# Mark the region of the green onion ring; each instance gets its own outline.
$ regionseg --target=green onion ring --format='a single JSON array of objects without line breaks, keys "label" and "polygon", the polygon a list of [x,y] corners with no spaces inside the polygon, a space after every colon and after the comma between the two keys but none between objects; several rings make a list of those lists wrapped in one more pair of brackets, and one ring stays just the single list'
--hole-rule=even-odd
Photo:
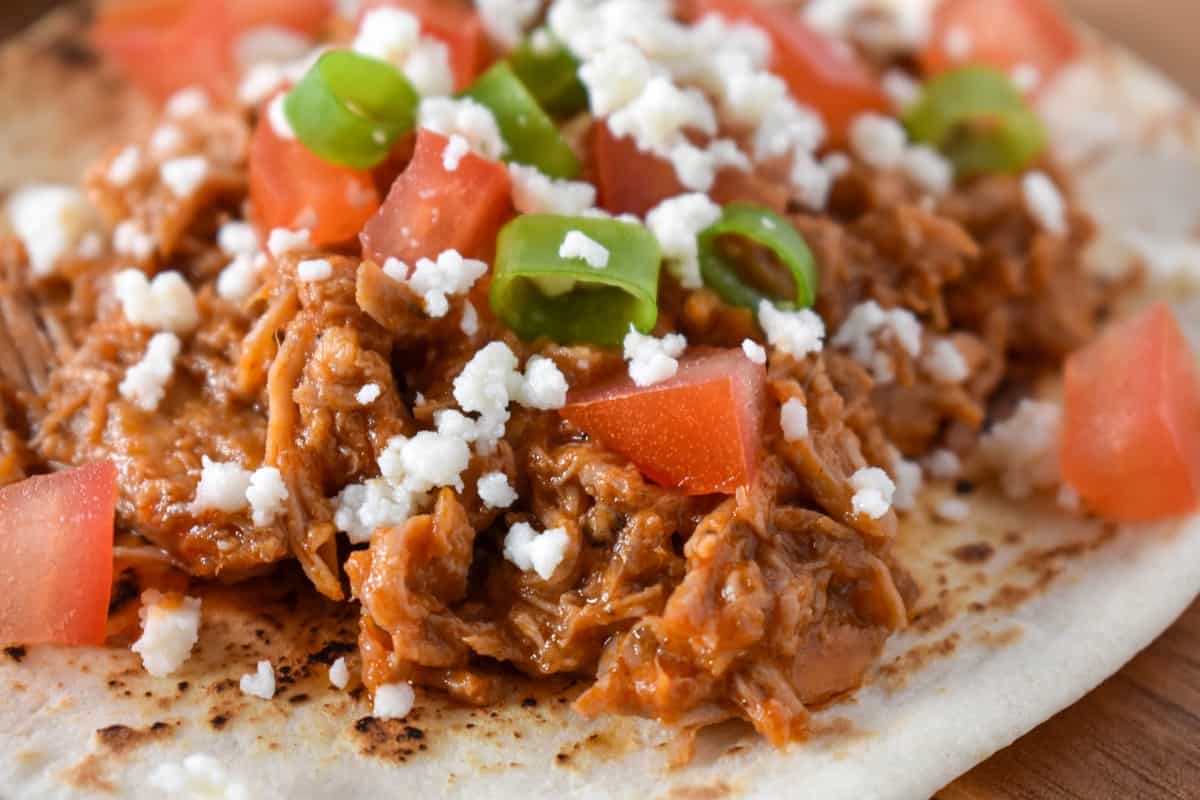
[{"label": "green onion ring", "polygon": [[576,177],[581,169],[580,162],[553,122],[507,63],[502,62],[495,65],[476,80],[463,94],[488,108],[494,115],[501,133],[508,146],[507,160],[534,166],[550,177],[568,179]]},{"label": "green onion ring", "polygon": [[938,148],[954,165],[958,174],[964,177],[995,173],[1016,173],[1023,170],[1042,153],[1046,144],[1046,135],[1042,123],[1004,73],[988,67],[968,66],[948,72],[932,80],[925,88],[920,98],[905,115],[904,121],[912,140]]},{"label": "green onion ring", "polygon": [[[489,296],[490,305],[499,318],[526,341],[544,336],[562,344],[585,343],[607,346],[619,346],[631,324],[639,331],[649,333],[658,319],[657,292],[661,255],[656,239],[641,225],[610,219],[537,215],[523,215],[510,222],[500,233]],[[559,249],[569,231],[579,231],[610,251],[607,267],[596,269],[579,259],[559,257]]]},{"label": "green onion ring", "polygon": [[[768,209],[747,203],[732,203],[724,208],[720,219],[699,234],[699,254],[703,282],[729,304],[755,309],[764,298],[781,307],[792,308],[810,307],[814,303],[818,284],[817,268],[813,256],[804,239],[787,219]],[[738,257],[731,253],[729,245],[739,240],[748,243],[758,251]],[[773,263],[764,265],[756,256],[769,255]],[[756,276],[750,271],[756,267],[763,267]]]},{"label": "green onion ring", "polygon": [[323,54],[285,98],[284,112],[298,139],[310,150],[324,160],[347,167],[365,169],[376,165],[386,158],[396,140],[414,128],[419,95],[406,78],[390,64],[347,50],[333,50]]},{"label": "green onion ring", "polygon": [[[588,109],[588,97],[586,89],[578,76],[579,62],[568,49],[556,40],[550,39],[548,45],[535,44],[536,39],[530,37],[508,56],[508,60],[515,74],[547,113],[557,118],[567,118]],[[535,35],[550,36],[549,31],[543,30]]]}]

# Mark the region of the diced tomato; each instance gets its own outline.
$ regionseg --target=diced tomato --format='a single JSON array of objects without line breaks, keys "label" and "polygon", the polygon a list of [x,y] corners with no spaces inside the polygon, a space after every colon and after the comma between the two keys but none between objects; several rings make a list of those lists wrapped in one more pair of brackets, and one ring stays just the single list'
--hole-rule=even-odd
[{"label": "diced tomato", "polygon": [[[1080,49],[1079,40],[1070,24],[1044,0],[942,0],[935,13],[929,41],[919,58],[925,73],[933,75],[964,63],[989,65],[1007,71],[1021,65],[1034,67],[1044,82],[1077,57]],[[948,33],[959,29],[969,38],[970,50],[965,61],[956,60],[947,50]]]},{"label": "diced tomato", "polygon": [[[640,150],[630,137],[615,137],[602,121],[593,126],[589,137],[594,180],[597,186],[597,202],[599,207],[613,214],[630,213],[642,217],[662,201],[687,191],[679,181],[672,165],[660,157]],[[740,201],[754,203],[782,212],[787,205],[788,193],[781,183],[729,167],[719,172],[711,191],[712,198],[721,204]]]},{"label": "diced tomato", "polygon": [[886,113],[890,106],[875,75],[853,52],[840,47],[805,24],[794,9],[748,0],[685,0],[681,5],[685,18],[694,20],[712,12],[729,20],[755,25],[765,32],[772,42],[772,56],[769,68],[787,83],[791,93],[798,102],[812,107],[822,115],[829,130],[831,143],[836,146],[844,142],[851,122],[860,114],[871,111]]},{"label": "diced tomato", "polygon": [[239,34],[256,28],[275,26],[286,28],[298,33],[312,37],[319,33],[332,12],[332,0],[225,0],[228,4],[232,29]]},{"label": "diced tomato", "polygon": [[358,235],[380,206],[379,194],[370,172],[351,169],[327,162],[319,158],[298,141],[280,138],[274,131],[266,113],[260,119],[252,140],[249,161],[250,194],[253,218],[264,237],[274,228],[310,229],[312,243],[323,246],[348,242]]},{"label": "diced tomato", "polygon": [[241,34],[258,27],[280,26],[312,37],[319,32],[331,11],[330,0],[111,0],[102,4],[93,34],[97,46],[124,69],[138,86],[153,98],[162,101],[180,89],[196,86],[203,88],[216,100],[231,98],[239,75],[233,57],[234,44]]},{"label": "diced tomato", "polygon": [[364,3],[362,14],[379,7],[388,6],[402,9],[410,12],[420,20],[422,32],[442,41],[449,50],[450,63],[454,75],[456,92],[467,88],[486,67],[490,59],[490,50],[486,33],[478,13],[469,5],[457,0],[368,0]]},{"label": "diced tomato", "polygon": [[35,477],[0,489],[0,608],[0,644],[29,644],[100,645],[104,640],[112,577],[114,511],[117,498],[117,473],[113,463],[103,462],[47,476]]},{"label": "diced tomato", "polygon": [[1061,466],[1064,481],[1080,494],[1087,506],[1106,518],[1123,521],[1155,519],[1194,511],[1200,503],[1200,370],[1168,305],[1159,303],[1111,330],[1091,345],[1069,357],[1066,364]]},{"label": "diced tomato", "polygon": [[675,377],[650,387],[636,387],[628,377],[571,396],[561,415],[601,443],[631,460],[649,479],[692,495],[732,492],[754,480],[759,462],[765,398],[765,368],[752,362],[739,350],[704,350],[683,358]]},{"label": "diced tomato", "polygon": [[230,26],[224,2],[197,3],[192,0],[119,0],[102,6],[93,34],[97,47],[120,66],[140,89],[156,100],[163,101],[180,89],[196,86],[204,89],[213,98],[220,100],[231,97],[236,76],[229,40]]},{"label": "diced tomato", "polygon": [[382,207],[366,225],[361,236],[364,255],[381,264],[390,256],[411,264],[421,257],[434,258],[443,251],[453,249],[470,258],[491,259],[499,229],[514,213],[511,203],[511,184],[507,169],[502,164],[470,153],[463,157],[454,171],[447,171],[443,162],[443,152],[448,142],[445,136],[422,128],[418,133],[412,160],[393,185]]},{"label": "diced tomato", "polygon": [[597,202],[600,207],[614,214],[628,213],[643,216],[662,201],[685,191],[670,163],[655,155],[640,150],[630,137],[615,137],[603,121],[592,126],[590,137],[591,157],[597,189]]}]

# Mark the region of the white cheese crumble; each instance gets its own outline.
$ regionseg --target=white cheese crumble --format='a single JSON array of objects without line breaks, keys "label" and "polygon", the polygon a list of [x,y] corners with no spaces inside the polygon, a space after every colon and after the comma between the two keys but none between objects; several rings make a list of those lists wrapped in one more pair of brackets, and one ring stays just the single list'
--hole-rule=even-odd
[{"label": "white cheese crumble", "polygon": [[465,295],[487,271],[487,264],[481,261],[465,258],[455,250],[447,250],[438,255],[436,262],[425,257],[419,260],[407,282],[411,289],[422,298],[426,314],[432,318],[443,318],[449,311],[449,297]]},{"label": "white cheese crumble", "polygon": [[404,64],[403,71],[420,95],[428,97],[450,95],[454,89],[454,75],[452,69],[449,47],[445,43],[425,36],[413,49]]},{"label": "white cheese crumble", "polygon": [[539,534],[532,526],[524,522],[518,522],[511,527],[504,540],[503,553],[506,559],[525,572],[532,570],[544,580],[549,580],[565,556],[569,543],[569,537],[565,528],[561,527],[546,530]]},{"label": "white cheese crumble", "polygon": [[185,140],[185,134],[179,127],[172,124],[167,123],[158,127],[152,135],[149,143],[152,154],[159,158],[165,158],[175,154],[182,148]]},{"label": "white cheese crumble", "polygon": [[1082,501],[1080,496],[1074,488],[1064,482],[1060,486],[1056,496],[1056,503],[1058,507],[1070,513],[1078,513],[1082,507]]},{"label": "white cheese crumble", "polygon": [[245,73],[239,84],[237,94],[239,102],[246,107],[256,107],[282,89],[288,83],[288,76],[286,70],[278,64],[272,63],[258,63],[250,67]]},{"label": "white cheese crumble", "polygon": [[661,338],[640,334],[631,324],[630,329],[623,339],[624,358],[629,362],[628,372],[635,385],[642,387],[651,386],[669,379],[677,373],[679,365],[677,359],[686,351],[687,341],[683,334],[674,333],[668,334]]},{"label": "white cheese crumble", "polygon": [[508,150],[495,118],[490,109],[469,98],[454,99],[443,97],[427,97],[421,101],[418,110],[418,123],[420,127],[426,128],[447,137],[457,134],[467,141],[472,150],[486,158],[494,160],[500,159]]},{"label": "white cheese crumble", "polygon": [[407,682],[380,685],[377,689],[374,697],[372,715],[379,719],[401,719],[405,717],[411,712],[415,702],[415,693],[413,687]]},{"label": "white cheese crumble", "polygon": [[745,339],[742,343],[741,347],[747,359],[756,364],[765,365],[767,361],[766,349],[752,339]]},{"label": "white cheese crumble", "polygon": [[413,494],[426,493],[438,487],[452,487],[460,492],[465,488],[461,476],[468,466],[471,458],[470,446],[464,437],[441,431],[427,431],[419,431],[411,438],[397,436],[390,439],[384,451],[379,458],[379,467],[384,478],[394,486],[402,487]]},{"label": "white cheese crumble", "polygon": [[372,9],[364,18],[352,46],[355,51],[390,63],[402,71],[420,95],[427,97],[452,94],[454,87],[454,77],[451,65],[449,47],[434,37],[420,36],[420,20],[410,12],[390,7]]},{"label": "white cheese crumble", "polygon": [[807,407],[801,399],[792,397],[788,399],[781,408],[780,417],[781,427],[786,441],[797,441],[805,438],[809,435]]},{"label": "white cheese crumble", "polygon": [[376,401],[382,395],[382,388],[376,383],[367,383],[361,387],[355,396],[356,401],[360,405],[365,406],[370,405]]},{"label": "white cheese crumble", "polygon": [[268,250],[273,257],[278,258],[288,253],[305,250],[311,248],[311,232],[306,229],[295,231],[282,228],[276,228],[271,231],[268,238]]},{"label": "white cheese crumble", "polygon": [[820,162],[810,153],[798,150],[794,155],[789,177],[792,188],[796,191],[797,197],[804,206],[814,211],[822,211],[826,207],[836,176],[826,163]]},{"label": "white cheese crumble", "polygon": [[477,492],[481,501],[488,507],[501,509],[510,507],[518,499],[518,495],[511,485],[506,474],[499,471],[494,471],[481,476],[477,483]]},{"label": "white cheese crumble", "polygon": [[521,41],[526,31],[542,10],[542,0],[477,0],[476,5],[481,21],[489,37],[507,50],[514,49]]},{"label": "white cheese crumble", "polygon": [[175,333],[186,333],[195,328],[199,320],[199,315],[194,294],[180,273],[173,271],[160,273],[151,282],[139,269],[125,269],[114,276],[114,291],[127,319],[134,324]]},{"label": "white cheese crumble", "polygon": [[286,92],[281,92],[273,98],[268,105],[267,114],[268,120],[272,130],[277,137],[284,141],[296,140],[296,135],[287,117],[285,108]]},{"label": "white cheese crumble", "polygon": [[344,657],[338,657],[330,666],[328,673],[328,677],[331,685],[340,690],[344,689],[348,686],[350,679],[350,674]]},{"label": "white cheese crumble", "polygon": [[210,167],[208,160],[202,156],[188,156],[170,160],[163,163],[160,168],[160,176],[163,182],[175,197],[182,199],[190,197],[203,185],[209,175]]},{"label": "white cheese crumble", "polygon": [[264,25],[249,29],[237,38],[233,45],[234,60],[246,70],[259,65],[269,65],[276,66],[304,58],[312,48],[312,40],[287,28],[276,25]]},{"label": "white cheese crumble", "polygon": [[369,542],[372,534],[377,528],[393,527],[402,524],[410,517],[414,510],[411,494],[392,486],[385,479],[373,479],[357,484],[350,484],[341,491],[334,502],[335,513],[334,521],[338,529],[346,533],[351,543],[362,544]]},{"label": "white cheese crumble", "polygon": [[179,90],[168,99],[165,108],[166,116],[178,119],[186,119],[208,111],[210,106],[207,96],[203,90],[195,87]]},{"label": "white cheese crumble", "polygon": [[242,255],[256,255],[260,249],[259,238],[253,225],[247,222],[237,221],[230,221],[223,224],[218,232],[217,243],[222,252],[231,257]]},{"label": "white cheese crumble", "polygon": [[942,45],[947,54],[955,61],[965,61],[970,57],[974,47],[974,43],[970,32],[961,26],[956,25],[951,27],[945,32]]},{"label": "white cheese crumble", "polygon": [[644,89],[656,70],[639,48],[628,43],[618,42],[582,64],[578,71],[579,78],[588,91],[589,102],[592,113],[598,117],[606,116],[632,102]]},{"label": "white cheese crumble", "polygon": [[150,785],[164,793],[168,800],[251,800],[251,794],[244,784],[231,780],[222,766],[215,758],[201,753],[187,755],[181,763],[166,762],[156,765],[148,779]]},{"label": "white cheese crumble", "polygon": [[300,281],[305,282],[322,282],[328,280],[333,275],[333,268],[331,262],[325,259],[301,260],[297,266],[297,276]]},{"label": "white cheese crumble", "polygon": [[591,183],[550,178],[535,167],[509,162],[508,169],[512,184],[513,203],[516,209],[523,214],[554,214],[564,216],[577,216],[595,205],[596,189]]},{"label": "white cheese crumble", "polygon": [[1014,86],[1022,93],[1029,93],[1035,91],[1041,83],[1042,76],[1040,71],[1035,65],[1028,63],[1021,63],[1014,66],[1010,73],[1010,78]]},{"label": "white cheese crumble", "polygon": [[138,221],[130,219],[123,221],[116,225],[113,232],[113,249],[117,254],[130,257],[139,262],[147,261],[154,253],[157,247],[155,239],[146,231]]},{"label": "white cheese crumble", "polygon": [[565,406],[568,389],[566,378],[553,360],[539,355],[534,355],[527,360],[524,373],[513,394],[513,399],[525,407],[542,410],[557,410]]},{"label": "white cheese crumble", "polygon": [[890,356],[878,346],[879,338],[892,337],[910,356],[917,357],[921,349],[921,326],[915,316],[906,309],[893,309],[885,310],[871,299],[859,304],[853,308],[832,340],[834,346],[848,351],[855,360],[871,370],[876,381],[882,383],[891,381],[894,377],[894,369]]},{"label": "white cheese crumble", "polygon": [[924,145],[907,148],[901,159],[900,169],[913,183],[936,197],[943,195],[952,188],[954,180],[954,169],[952,164],[938,152]]},{"label": "white cheese crumble", "polygon": [[686,289],[697,289],[703,286],[698,255],[698,234],[715,223],[721,217],[721,209],[706,194],[691,193],[670,198],[661,202],[647,214],[646,225],[658,241],[668,269]]},{"label": "white cheese crumble", "polygon": [[903,458],[899,451],[893,448],[892,457],[892,472],[896,487],[893,499],[893,506],[900,510],[909,511],[916,507],[918,494],[924,482],[924,472],[918,463]]},{"label": "white cheese crumble", "polygon": [[566,259],[580,259],[594,269],[603,269],[607,267],[610,255],[608,249],[579,230],[568,230],[558,250],[558,257]]},{"label": "white cheese crumble", "polygon": [[151,337],[144,355],[141,360],[128,369],[118,389],[121,396],[142,410],[148,412],[155,411],[165,395],[166,387],[174,373],[175,361],[182,349],[181,341],[176,334],[169,332],[160,332]]},{"label": "white cheese crumble", "polygon": [[923,360],[923,365],[928,374],[936,380],[945,383],[960,383],[968,377],[969,371],[967,363],[961,352],[951,339],[941,339],[934,342],[929,348]]},{"label": "white cheese crumble", "polygon": [[274,697],[276,690],[276,681],[272,664],[266,660],[261,660],[257,663],[255,672],[242,675],[239,682],[239,687],[242,693],[268,700]]},{"label": "white cheese crumble", "polygon": [[919,99],[922,91],[921,84],[907,73],[902,70],[893,68],[886,71],[883,76],[881,84],[882,89],[892,103],[894,109],[901,112],[905,111]]},{"label": "white cheese crumble", "polygon": [[874,113],[867,113],[859,116],[852,122],[850,133],[850,142],[854,153],[864,162],[871,166],[881,169],[890,169],[899,167],[907,149],[907,135],[904,129],[895,119]]},{"label": "white cheese crumble", "polygon": [[70,187],[47,185],[32,185],[19,190],[9,199],[6,211],[13,231],[21,241],[28,256],[31,270],[35,276],[46,276],[54,271],[59,260],[70,252],[95,225],[95,214],[82,193]]},{"label": "white cheese crumble", "polygon": [[241,254],[235,257],[221,272],[218,276],[216,287],[217,294],[223,299],[232,303],[239,304],[245,302],[253,293],[257,285],[257,256]]},{"label": "white cheese crumble", "polygon": [[120,188],[126,187],[139,175],[142,165],[142,157],[141,150],[135,146],[127,146],[114,157],[110,163],[107,173],[108,181],[114,186]]},{"label": "white cheese crumble", "polygon": [[850,478],[850,483],[855,492],[852,498],[852,507],[855,515],[864,515],[872,519],[882,518],[890,510],[896,487],[891,478],[883,470],[876,467],[858,469]]},{"label": "white cheese crumble", "polygon": [[934,511],[936,516],[943,520],[953,522],[961,522],[968,518],[970,511],[970,505],[965,501],[956,497],[950,497],[942,500],[935,506]]},{"label": "white cheese crumble", "polygon": [[962,464],[957,454],[952,450],[940,448],[929,454],[924,461],[925,469],[935,478],[942,480],[954,480],[962,473]]},{"label": "white cheese crumble", "polygon": [[478,312],[474,304],[469,299],[464,305],[460,321],[460,329],[465,336],[472,337],[478,333],[480,326]]},{"label": "white cheese crumble", "polygon": [[184,597],[180,600],[167,599],[157,590],[148,590],[141,595],[142,605],[139,611],[143,634],[131,645],[131,651],[140,654],[145,671],[156,677],[164,677],[176,672],[189,657],[192,649],[198,640],[201,610],[201,599],[192,597]]},{"label": "white cheese crumble", "polygon": [[1066,205],[1062,195],[1055,183],[1042,171],[1032,171],[1023,176],[1022,181],[1023,198],[1028,211],[1033,218],[1043,229],[1052,234],[1061,236],[1069,232],[1066,217]]},{"label": "white cheese crumble", "polygon": [[448,172],[456,172],[461,161],[470,151],[470,146],[466,139],[459,134],[455,133],[450,136],[446,145],[443,150],[442,157],[443,168]]},{"label": "white cheese crumble", "polygon": [[822,351],[825,328],[822,319],[810,309],[803,309],[796,311],[786,311],[778,309],[768,300],[762,300],[757,310],[758,320],[766,335],[769,344],[778,350],[791,355],[796,358],[803,358],[808,354]]},{"label": "white cheese crumble", "polygon": [[282,477],[280,470],[274,467],[262,467],[251,473],[244,497],[250,506],[252,523],[257,527],[265,527],[273,523],[277,516],[285,510],[285,503],[290,495],[286,484]]},{"label": "white cheese crumble", "polygon": [[999,475],[1002,489],[1011,497],[1018,498],[1028,497],[1034,490],[1051,487],[1060,481],[1058,449],[1060,439],[1061,409],[1057,404],[1023,399],[1012,416],[996,425],[980,439],[979,452],[981,460]]},{"label": "white cheese crumble", "polygon": [[193,510],[199,511],[210,509],[231,513],[243,510],[247,505],[247,491],[250,486],[252,473],[235,462],[219,462],[211,460],[208,456],[202,456],[202,469],[192,505]]}]

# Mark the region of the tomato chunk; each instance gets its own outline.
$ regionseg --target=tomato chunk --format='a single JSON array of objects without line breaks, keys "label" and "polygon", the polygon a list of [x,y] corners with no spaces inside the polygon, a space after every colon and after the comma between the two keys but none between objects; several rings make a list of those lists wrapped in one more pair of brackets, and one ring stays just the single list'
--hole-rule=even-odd
[{"label": "tomato chunk", "polygon": [[[1025,64],[1035,69],[1044,83],[1078,56],[1080,43],[1071,25],[1044,0],[942,0],[935,13],[930,38],[919,58],[925,73],[933,75],[964,63],[988,65],[1007,71]],[[956,60],[948,50],[949,33],[959,29],[969,38],[970,50],[965,60]]]},{"label": "tomato chunk", "polygon": [[361,240],[365,256],[381,264],[390,256],[411,264],[421,257],[434,258],[443,251],[453,249],[467,257],[491,260],[500,227],[514,214],[511,202],[511,184],[507,169],[501,164],[471,153],[463,157],[454,171],[446,171],[442,156],[449,139],[426,128],[418,131],[413,157],[407,169],[396,179],[383,205],[362,231]]},{"label": "tomato chunk", "polygon": [[103,462],[47,476],[35,477],[0,489],[0,587],[0,644],[31,644],[102,645],[111,590],[114,514],[117,495],[117,473],[113,463]]},{"label": "tomato chunk", "polygon": [[252,140],[249,162],[250,192],[253,218],[265,237],[273,228],[310,229],[312,242],[317,245],[330,245],[350,241],[362,231],[364,226],[379,208],[380,200],[371,173],[340,166],[322,160],[297,141],[279,138],[264,113],[260,118]]},{"label": "tomato chunk", "polygon": [[748,360],[740,350],[705,350],[682,358],[677,374],[669,380],[647,387],[637,387],[628,377],[573,395],[561,415],[609,448],[629,458],[648,478],[662,485],[677,488],[690,495],[729,493],[753,481],[759,464],[765,392],[765,368]]},{"label": "tomato chunk", "polygon": [[164,101],[178,90],[195,86],[202,88],[215,100],[231,98],[236,78],[229,39],[231,28],[224,1],[207,4],[184,0],[119,0],[103,6],[93,31],[93,39],[99,49],[120,66],[141,90],[157,101]]},{"label": "tomato chunk", "polygon": [[225,0],[229,5],[231,28],[239,34],[261,27],[282,27],[310,37],[318,35],[333,9],[332,0]]},{"label": "tomato chunk", "polygon": [[377,7],[392,7],[407,10],[420,20],[422,33],[442,41],[448,48],[451,68],[453,72],[456,92],[467,88],[489,63],[490,50],[486,33],[478,13],[468,5],[456,0],[368,0],[363,7],[363,14]]},{"label": "tomato chunk", "polygon": [[215,100],[229,100],[232,96],[239,75],[233,57],[233,49],[238,37],[252,29],[271,26],[282,27],[312,37],[320,31],[331,11],[331,0],[115,0],[102,4],[93,34],[97,46],[124,69],[134,83],[153,98],[162,101],[178,90],[195,86],[203,88]]},{"label": "tomato chunk", "polygon": [[852,120],[866,111],[887,112],[889,104],[875,75],[853,53],[838,46],[805,24],[794,9],[747,0],[686,0],[681,4],[685,18],[694,20],[712,12],[729,20],[758,26],[769,38],[772,45],[771,70],[786,82],[793,97],[821,114],[829,131],[831,145],[843,144]]},{"label": "tomato chunk", "polygon": [[1160,303],[1112,329],[1091,345],[1067,358],[1061,460],[1064,481],[1077,491],[1089,507],[1106,518],[1123,521],[1146,520],[1187,513],[1200,506],[1200,370],[1169,307]]}]

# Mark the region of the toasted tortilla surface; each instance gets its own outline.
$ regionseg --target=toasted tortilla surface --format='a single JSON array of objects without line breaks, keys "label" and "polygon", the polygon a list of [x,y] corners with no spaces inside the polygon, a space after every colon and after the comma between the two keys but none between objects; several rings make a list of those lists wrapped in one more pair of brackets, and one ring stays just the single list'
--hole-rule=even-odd
[{"label": "toasted tortilla surface", "polygon": [[[1200,587],[1200,518],[1132,529],[1067,515],[1047,499],[1016,503],[979,488],[963,495],[972,512],[964,523],[939,523],[931,512],[951,488],[931,488],[902,526],[898,554],[923,589],[909,630],[892,638],[862,691],[817,713],[813,740],[778,752],[754,736],[749,726],[730,724],[704,733],[691,766],[673,770],[666,765],[671,733],[654,723],[612,718],[584,721],[568,708],[574,689],[564,682],[518,686],[500,708],[466,709],[425,692],[405,720],[377,721],[362,687],[332,688],[327,668],[340,655],[355,663],[356,618],[351,608],[315,598],[297,572],[241,586],[204,588],[200,645],[178,674],[159,680],[145,673],[136,654],[120,649],[8,648],[0,658],[0,797],[146,797],[154,765],[199,753],[214,755],[254,798],[353,797],[397,793],[416,796],[712,798],[740,797],[923,798],[1091,690],[1154,639],[1194,600]],[[1177,247],[1189,244],[1200,229],[1200,120],[1175,89],[1122,52],[1090,39],[1088,55],[1042,100],[1060,157],[1075,175],[1077,195],[1103,226],[1095,256],[1102,267],[1117,268],[1149,241]],[[0,195],[26,181],[75,181],[91,158],[152,118],[148,108],[82,44],[85,15],[64,11],[0,52],[0,107],[23,109],[0,125]],[[237,683],[262,658],[273,662],[279,689],[270,702],[241,694]],[[1199,330],[1200,306],[1182,291],[1195,288],[1181,275],[1172,296]]]}]

